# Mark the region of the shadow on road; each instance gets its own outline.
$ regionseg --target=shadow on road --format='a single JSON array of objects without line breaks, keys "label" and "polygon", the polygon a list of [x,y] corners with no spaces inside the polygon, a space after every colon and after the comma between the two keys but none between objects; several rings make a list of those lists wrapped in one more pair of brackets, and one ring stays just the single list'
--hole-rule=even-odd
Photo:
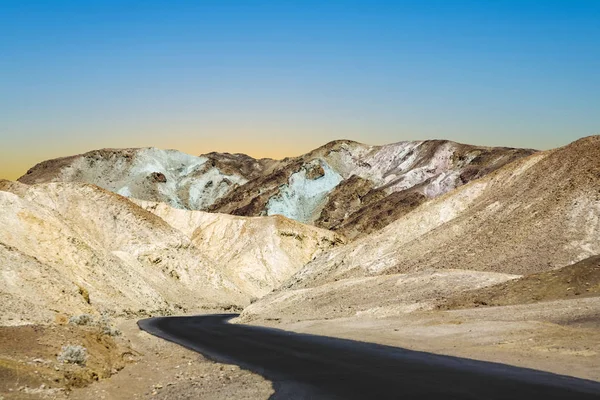
[{"label": "shadow on road", "polygon": [[233,324],[226,322],[238,314],[220,314],[192,317],[166,317],[145,319],[138,322],[140,328],[154,335],[199,352],[216,361],[235,364],[259,374],[272,381],[276,392],[271,398],[276,400],[289,399],[516,399],[600,399],[600,383],[528,369],[500,364],[440,355],[363,342],[312,335],[294,333],[275,329]]}]

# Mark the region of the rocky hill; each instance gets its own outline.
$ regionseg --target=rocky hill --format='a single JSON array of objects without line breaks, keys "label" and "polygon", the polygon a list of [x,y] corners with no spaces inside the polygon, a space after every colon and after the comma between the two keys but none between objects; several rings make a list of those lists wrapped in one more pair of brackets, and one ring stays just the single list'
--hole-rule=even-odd
[{"label": "rocky hill", "polygon": [[299,157],[280,160],[263,159],[257,160],[243,154],[211,153],[197,157],[172,150],[145,149],[106,149],[40,163],[28,171],[19,181],[28,184],[54,182],[79,182],[93,184],[127,197],[148,201],[163,202],[177,208],[208,211],[244,216],[282,215],[288,218],[340,232],[350,239],[382,228],[424,202],[489,173],[513,161],[533,153],[533,150],[469,146],[447,141],[403,142],[382,146],[370,146],[350,141],[335,141]]},{"label": "rocky hill", "polygon": [[[471,280],[483,273],[503,273],[506,279],[557,269],[600,254],[600,135],[582,139],[562,148],[538,153],[510,164],[482,178],[425,203],[379,231],[322,255],[309,263],[276,293],[245,309],[245,315],[287,314],[281,310],[306,309],[320,297],[314,294],[323,292],[330,299],[338,295],[333,286],[348,287],[352,282],[369,281],[369,277],[389,276],[388,282],[396,282],[398,274],[411,276],[426,281],[438,271],[449,271],[435,279],[438,286],[452,285],[452,271],[474,271]],[[341,305],[363,301],[353,295],[362,291],[349,291]],[[379,290],[380,297],[393,296],[400,283],[389,286],[389,290]],[[420,299],[438,300],[450,294],[446,289]],[[293,292],[297,294],[295,305],[290,304]],[[372,287],[364,298],[372,297]]]},{"label": "rocky hill", "polygon": [[334,233],[278,217],[263,219],[225,216],[175,209],[159,204],[144,204],[150,212],[123,197],[92,185],[76,183],[57,183],[30,185],[0,180],[0,325],[51,321],[59,315],[98,313],[117,316],[179,313],[196,309],[246,305],[252,297],[264,294],[280,284],[321,251],[339,242]]},{"label": "rocky hill", "polygon": [[313,258],[337,245],[343,244],[343,238],[330,231],[303,224],[278,215],[269,217],[243,217],[197,211],[192,211],[173,208],[163,203],[134,200],[143,208],[155,214],[188,237],[196,248],[219,264],[221,269],[243,292],[255,297],[260,297],[278,287]]}]

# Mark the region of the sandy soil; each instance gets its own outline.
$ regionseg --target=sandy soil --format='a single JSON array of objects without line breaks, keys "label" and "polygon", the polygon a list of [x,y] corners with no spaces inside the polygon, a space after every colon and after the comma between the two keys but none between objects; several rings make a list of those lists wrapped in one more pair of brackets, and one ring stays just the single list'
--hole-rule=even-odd
[{"label": "sandy soil", "polygon": [[[97,327],[85,327],[69,325],[55,324],[51,325],[0,326],[0,399],[64,398],[70,390],[88,385],[93,382],[109,378],[137,359],[136,353],[130,347],[127,341],[121,337],[115,337],[105,334]],[[66,363],[57,360],[64,346],[82,346],[86,349],[87,359],[82,364]]]},{"label": "sandy soil", "polygon": [[130,346],[138,355],[138,360],[108,380],[101,381],[82,389],[75,390],[70,394],[69,399],[79,400],[96,399],[109,399],[122,400],[151,398],[156,399],[268,399],[273,392],[270,382],[257,375],[241,369],[237,366],[215,363],[192,351],[150,335],[139,330],[135,321],[123,321],[119,326],[130,341]]},{"label": "sandy soil", "polygon": [[[0,327],[0,399],[51,399],[64,400],[113,399],[117,400],[142,399],[150,398],[155,399],[268,399],[273,392],[270,382],[257,375],[245,371],[236,366],[215,363],[194,352],[157,338],[139,330],[135,320],[124,320],[117,324],[123,335],[116,337],[100,334],[97,328],[56,324],[44,326],[32,325],[13,327]],[[60,363],[56,358],[65,343],[82,345],[89,351],[86,366]]]}]

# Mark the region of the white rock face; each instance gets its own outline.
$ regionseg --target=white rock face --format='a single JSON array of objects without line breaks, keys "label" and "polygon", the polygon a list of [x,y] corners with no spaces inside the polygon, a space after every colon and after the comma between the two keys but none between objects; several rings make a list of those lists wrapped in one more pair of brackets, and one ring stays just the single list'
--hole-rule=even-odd
[{"label": "white rock face", "polygon": [[[326,198],[329,192],[339,184],[342,180],[342,176],[331,168],[324,160],[316,160],[308,164],[299,171],[291,175],[289,179],[289,183],[280,189],[279,195],[271,198],[267,205],[266,211],[267,215],[281,215],[291,219],[305,223],[313,222],[318,216]],[[321,166],[323,170],[323,175],[313,179],[307,178],[307,169]]]},{"label": "white rock face", "polygon": [[[234,186],[241,185],[248,180],[238,175],[228,175],[224,174],[214,167],[201,174],[195,174],[195,176],[187,176],[181,180],[180,188],[187,188],[189,198],[186,203],[181,202],[181,208],[185,208],[195,210],[200,210],[205,209],[229,192]],[[163,193],[166,198],[169,198],[170,193]]]},{"label": "white rock face", "polygon": [[165,202],[175,207],[191,209],[202,209],[209,206],[237,185],[241,185],[247,181],[241,174],[223,174],[218,168],[210,166],[206,157],[197,157],[174,150],[165,150],[153,148],[142,148],[140,149],[103,150],[77,157],[50,180],[57,182],[61,181],[91,183],[124,196]]},{"label": "white rock face", "polygon": [[413,141],[409,142],[402,142],[381,146],[357,146],[353,143],[342,144],[337,151],[329,153],[326,158],[345,179],[353,174],[374,182],[375,187],[385,186],[403,177],[403,184],[396,187],[398,189],[406,189],[422,183],[430,178],[446,171],[450,166],[449,159],[455,151],[455,143],[449,142],[444,144],[430,157],[425,157],[427,163],[416,168],[416,164],[425,156],[423,147],[426,142],[420,141]]}]

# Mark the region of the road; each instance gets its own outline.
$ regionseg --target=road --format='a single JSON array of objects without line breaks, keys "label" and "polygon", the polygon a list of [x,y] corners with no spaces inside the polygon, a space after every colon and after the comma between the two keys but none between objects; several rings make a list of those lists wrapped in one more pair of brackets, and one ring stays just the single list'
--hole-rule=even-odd
[{"label": "road", "polygon": [[216,361],[235,364],[259,374],[272,381],[276,392],[271,399],[465,399],[600,399],[600,383],[506,365],[438,355],[370,343],[295,333],[274,329],[227,323],[236,314],[220,314],[191,317],[165,317],[145,319],[138,322],[140,328],[152,334],[199,352]]}]

